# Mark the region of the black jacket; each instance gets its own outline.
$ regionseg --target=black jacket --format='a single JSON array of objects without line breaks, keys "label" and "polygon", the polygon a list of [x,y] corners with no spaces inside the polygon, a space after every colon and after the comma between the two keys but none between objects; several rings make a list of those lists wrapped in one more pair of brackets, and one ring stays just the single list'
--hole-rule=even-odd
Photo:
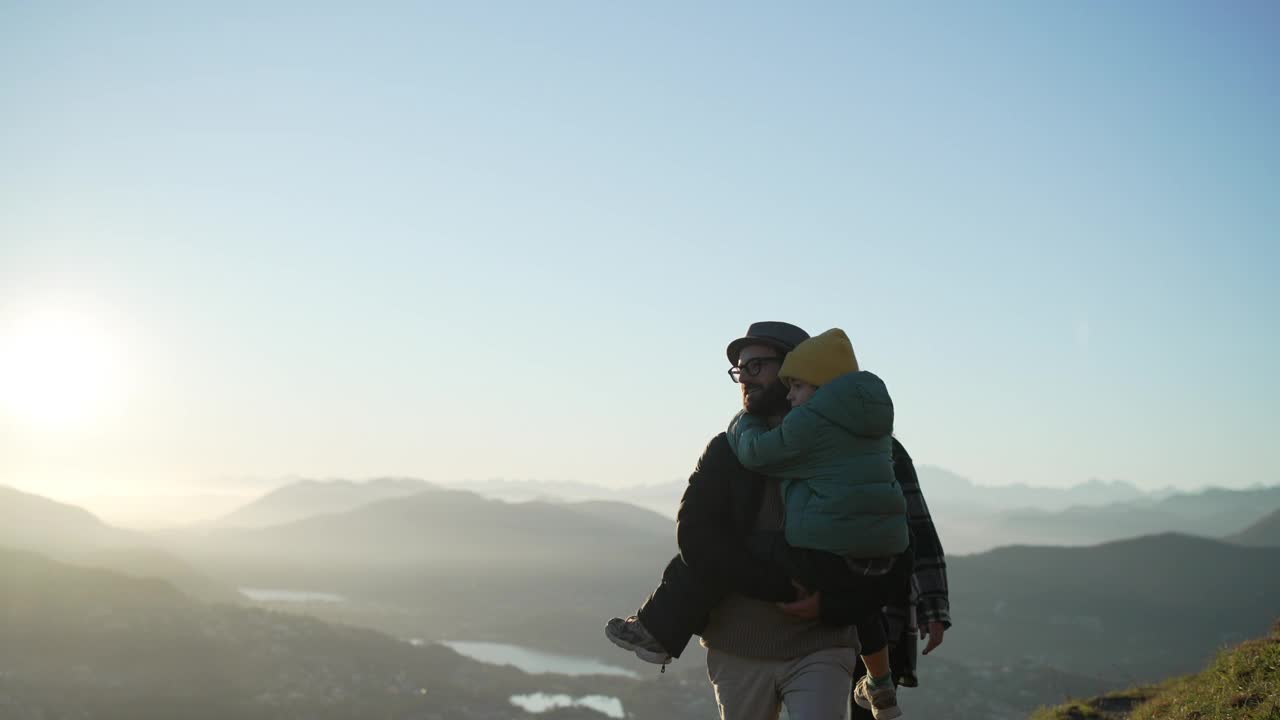
[{"label": "black jacket", "polygon": [[747,538],[754,530],[767,478],[743,467],[730,447],[725,434],[721,433],[710,441],[690,477],[677,514],[677,542],[681,559],[695,575],[713,579],[718,586],[758,599],[777,602],[794,600],[795,592],[789,578],[780,568],[760,561],[747,551]]},{"label": "black jacket", "polygon": [[[764,561],[748,550],[748,538],[753,532],[767,482],[766,477],[742,467],[723,433],[710,440],[690,479],[677,514],[677,541],[681,559],[695,575],[711,579],[717,586],[760,600],[775,602],[788,602],[795,599],[795,590],[788,574],[778,565]],[[821,603],[821,621],[834,625],[851,625],[866,613],[864,598],[824,590]]]}]

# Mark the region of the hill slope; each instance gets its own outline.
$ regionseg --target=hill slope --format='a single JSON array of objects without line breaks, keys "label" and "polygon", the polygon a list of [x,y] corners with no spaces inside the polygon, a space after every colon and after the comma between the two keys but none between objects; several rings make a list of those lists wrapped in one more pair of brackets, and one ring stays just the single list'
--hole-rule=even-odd
[{"label": "hill slope", "polygon": [[[270,720],[333,720],[356,717],[419,720],[430,718],[528,718],[510,702],[511,695],[541,692],[584,696],[606,688],[599,677],[531,676],[510,668],[475,663],[438,644],[416,646],[372,631],[324,623],[307,617],[246,608],[195,603],[165,583],[61,564],[35,554],[0,548],[0,700],[0,716],[8,720],[90,717],[100,720],[160,720],[164,718]],[[643,681],[610,677],[606,691],[622,699],[630,715],[640,718],[681,717],[684,706],[694,703],[693,718],[714,711],[707,700],[668,691],[660,693]]]},{"label": "hill slope", "polygon": [[944,543],[949,550],[964,552],[1014,544],[1059,545],[1088,545],[1145,535],[1174,532],[1217,538],[1222,538],[1280,509],[1280,486],[1237,490],[1213,488],[1194,493],[1176,493],[1158,500],[1143,500],[1091,506],[1076,506],[1058,510],[1032,509],[977,509],[960,505],[950,505],[935,499],[932,488],[922,480],[922,487],[933,511]]},{"label": "hill slope", "polygon": [[281,487],[223,517],[216,525],[230,527],[262,527],[292,522],[316,515],[344,512],[372,502],[415,494],[433,488],[431,484],[421,480],[406,478],[381,478],[363,482],[355,482],[343,480],[326,481],[304,480]]},{"label": "hill slope", "polygon": [[144,536],[109,526],[84,509],[5,486],[0,486],[0,545],[46,552],[94,550],[135,546],[148,544]]},{"label": "hill slope", "polygon": [[1039,661],[1082,674],[1096,672],[1098,648],[1107,648],[1107,661],[1113,675],[1146,682],[1199,668],[1215,649],[1257,635],[1274,619],[1280,590],[1280,549],[1243,547],[1186,535],[1164,534],[1088,547],[1008,547],[973,556],[949,557],[952,610],[965,629],[948,636],[948,649],[968,658]]},{"label": "hill slope", "polygon": [[[502,639],[563,652],[600,648],[599,618],[633,609],[648,595],[676,548],[672,522],[644,510],[613,504],[564,505],[545,502],[506,503],[463,491],[435,489],[409,496],[374,502],[349,511],[264,528],[232,529],[167,535],[172,550],[206,573],[236,587],[306,590],[338,594],[350,601],[331,610],[362,614],[341,616],[345,621],[371,625],[409,636],[436,633],[462,639]],[[392,613],[375,608],[396,607]]]},{"label": "hill slope", "polygon": [[1227,538],[1232,542],[1243,545],[1258,547],[1280,547],[1280,508],[1269,515],[1259,520],[1242,531]]},{"label": "hill slope", "polygon": [[1042,710],[1032,716],[1032,720],[1274,720],[1280,717],[1280,621],[1269,637],[1245,642],[1237,647],[1224,651],[1201,673],[1164,682],[1158,685],[1123,691],[1088,700],[1072,702],[1059,707]]},{"label": "hill slope", "polygon": [[234,590],[209,578],[175,557],[156,547],[154,541],[145,535],[110,526],[82,508],[0,485],[0,546],[36,552],[75,564],[103,568],[134,576],[162,578],[192,596],[203,600],[233,602],[240,597]]}]

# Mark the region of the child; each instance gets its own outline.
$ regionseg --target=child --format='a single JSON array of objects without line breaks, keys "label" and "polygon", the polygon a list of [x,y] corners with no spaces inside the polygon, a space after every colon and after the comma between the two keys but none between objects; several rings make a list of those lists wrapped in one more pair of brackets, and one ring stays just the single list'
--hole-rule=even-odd
[{"label": "child", "polygon": [[[908,572],[909,555],[898,558],[909,546],[905,500],[895,480],[891,457],[893,409],[886,387],[876,375],[860,371],[851,345],[843,330],[833,329],[799,344],[784,360],[778,377],[789,385],[792,410],[778,427],[771,429],[766,419],[742,412],[731,422],[726,438],[744,467],[781,480],[785,511],[784,529],[764,551],[808,590],[856,596],[866,613],[857,623],[868,675],[858,680],[853,698],[880,720],[900,717],[879,608],[889,603]],[[611,641],[652,662],[669,662],[670,656],[636,618],[612,619],[605,631]]]},{"label": "child", "polygon": [[[885,385],[877,376],[859,369],[850,341],[838,327],[801,343],[785,358],[778,377],[791,388],[788,397],[793,409],[778,427],[771,429],[765,419],[742,412],[730,423],[728,441],[744,467],[781,479],[785,510],[785,543],[779,542],[773,556],[807,587],[877,595],[874,612],[857,621],[867,675],[859,680],[853,694],[859,705],[872,710],[877,720],[900,717],[888,659],[888,648],[878,608],[891,602],[890,590],[874,579],[890,569],[909,545],[905,499],[895,479],[892,461],[893,406]],[[831,572],[833,556],[843,558],[846,572]]]}]

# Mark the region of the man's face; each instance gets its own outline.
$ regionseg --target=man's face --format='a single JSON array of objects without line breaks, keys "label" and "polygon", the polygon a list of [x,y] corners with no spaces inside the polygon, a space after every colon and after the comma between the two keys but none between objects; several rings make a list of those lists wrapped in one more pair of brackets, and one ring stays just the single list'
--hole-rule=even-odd
[{"label": "man's face", "polygon": [[741,350],[737,366],[741,371],[739,378],[743,396],[743,407],[749,414],[767,416],[784,414],[789,407],[787,397],[788,388],[778,380],[778,374],[782,361],[782,352],[765,345],[748,345]]}]

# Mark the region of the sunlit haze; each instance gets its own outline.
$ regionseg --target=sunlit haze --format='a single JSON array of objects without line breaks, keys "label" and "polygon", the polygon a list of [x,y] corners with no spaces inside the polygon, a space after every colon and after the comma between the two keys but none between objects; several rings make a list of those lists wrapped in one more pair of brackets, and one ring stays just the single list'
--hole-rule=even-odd
[{"label": "sunlit haze", "polygon": [[884,377],[897,405],[897,431],[919,463],[943,467],[980,483],[1064,486],[1102,477],[1156,489],[1279,482],[1280,368],[1280,157],[1275,5],[1103,4],[769,6],[613,4],[382,4],[377,11],[320,9],[312,4],[6,4],[0,19],[0,483],[63,499],[152,496],[158,514],[187,496],[253,495],[291,478],[410,476],[449,484],[500,477],[619,486],[671,482],[687,476],[706,441],[725,427],[741,398],[726,376],[725,345],[755,320],[789,320],[815,333],[837,325],[847,331],[864,367]]}]

